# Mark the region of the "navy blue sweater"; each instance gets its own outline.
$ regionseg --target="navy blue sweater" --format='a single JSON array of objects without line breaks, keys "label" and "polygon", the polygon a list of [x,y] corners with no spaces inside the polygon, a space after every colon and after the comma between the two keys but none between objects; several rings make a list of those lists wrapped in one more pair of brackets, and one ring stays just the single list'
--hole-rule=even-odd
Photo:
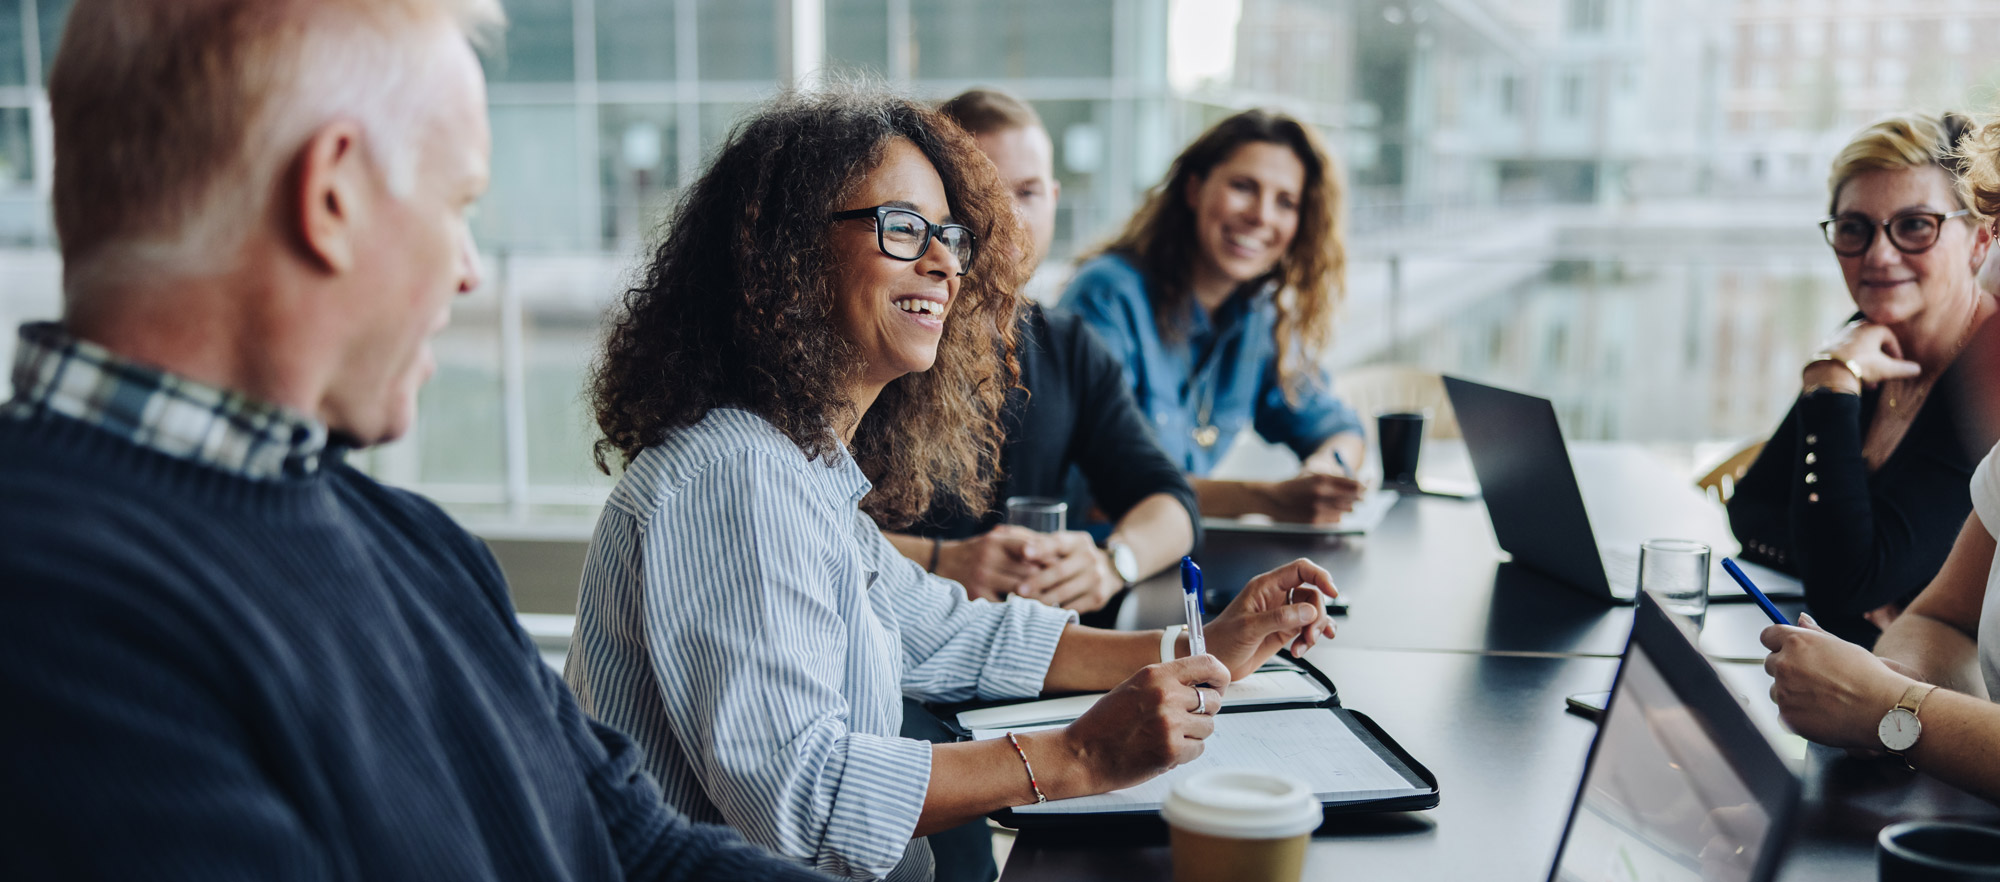
[{"label": "navy blue sweater", "polygon": [[149,451],[69,419],[44,418],[0,422],[0,765],[0,878],[466,880],[820,878],[748,846],[725,829],[692,824],[664,806],[629,740],[587,718],[514,621],[503,577],[484,547],[431,504],[383,486],[336,460],[309,479],[251,481]]}]

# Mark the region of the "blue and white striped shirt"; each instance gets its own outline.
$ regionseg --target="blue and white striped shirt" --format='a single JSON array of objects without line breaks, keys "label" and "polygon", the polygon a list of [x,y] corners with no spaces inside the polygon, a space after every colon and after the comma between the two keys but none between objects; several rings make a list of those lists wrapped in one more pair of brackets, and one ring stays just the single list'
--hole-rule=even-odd
[{"label": "blue and white striped shirt", "polygon": [[[858,507],[871,484],[845,452],[814,462],[760,416],[723,408],[637,457],[620,480],[597,526],[583,574],[579,613],[566,675],[586,711],[635,737],[668,802],[699,821],[726,821],[751,840],[824,871],[852,877],[888,876],[903,860],[923,804],[930,771],[930,744],[899,737],[902,695],[945,701],[1038,695],[1062,631],[1075,615],[1030,601],[969,601],[958,584],[932,576],[896,552]],[[910,857],[929,865],[928,849],[910,848]]]}]

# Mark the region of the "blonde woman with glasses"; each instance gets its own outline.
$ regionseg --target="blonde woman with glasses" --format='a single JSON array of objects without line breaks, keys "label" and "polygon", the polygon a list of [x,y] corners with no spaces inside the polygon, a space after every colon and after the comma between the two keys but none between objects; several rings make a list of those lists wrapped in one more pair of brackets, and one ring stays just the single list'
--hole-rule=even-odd
[{"label": "blonde woman with glasses", "polygon": [[[1775,681],[1771,693],[1785,722],[1797,733],[1816,742],[1864,754],[1885,753],[1927,775],[1991,800],[2000,796],[2000,708],[1989,697],[2000,694],[2000,591],[1995,591],[1995,525],[2000,525],[2000,461],[1989,452],[1970,479],[1971,516],[1961,516],[1954,545],[1937,575],[1881,635],[1872,652],[1829,635],[1803,615],[1799,627],[1773,625],[1761,635],[1771,652],[1764,665]],[[1971,196],[1969,207],[1989,216],[2000,207],[2000,122],[1985,126],[1966,141],[1964,173]]]},{"label": "blonde woman with glasses", "polygon": [[1833,633],[1867,645],[1936,573],[1951,549],[1953,534],[1973,505],[1967,489],[1981,445],[1969,445],[1953,365],[1973,334],[1995,311],[1995,301],[1976,284],[1992,236],[1959,185],[1960,160],[1954,149],[1970,127],[1963,116],[1910,115],[1888,118],[1864,130],[1839,153],[1832,168],[1830,214],[1819,222],[1859,313],[1803,364],[1799,397],[1741,483],[1729,506],[1731,524],[1748,558],[1800,576],[1813,614]]}]

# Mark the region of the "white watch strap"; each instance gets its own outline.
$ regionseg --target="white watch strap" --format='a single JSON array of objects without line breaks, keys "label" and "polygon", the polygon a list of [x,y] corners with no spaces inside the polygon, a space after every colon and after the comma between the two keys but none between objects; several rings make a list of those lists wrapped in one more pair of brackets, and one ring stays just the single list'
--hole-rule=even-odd
[{"label": "white watch strap", "polygon": [[1172,625],[1165,629],[1161,643],[1160,657],[1162,662],[1169,662],[1177,659],[1177,644],[1179,636],[1186,630],[1186,625]]}]

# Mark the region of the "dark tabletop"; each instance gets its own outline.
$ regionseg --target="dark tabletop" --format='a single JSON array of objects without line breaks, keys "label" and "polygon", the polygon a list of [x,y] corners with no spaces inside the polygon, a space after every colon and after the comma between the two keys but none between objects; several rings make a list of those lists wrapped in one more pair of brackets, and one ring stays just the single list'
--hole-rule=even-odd
[{"label": "dark tabletop", "polygon": [[[1406,496],[1369,536],[1343,539],[1209,531],[1200,555],[1210,586],[1239,586],[1252,575],[1300,556],[1327,567],[1350,605],[1337,638],[1308,656],[1336,682],[1344,705],[1370,716],[1438,777],[1442,802],[1432,811],[1344,818],[1314,836],[1305,879],[1545,879],[1596,727],[1564,711],[1565,695],[1609,689],[1631,623],[1632,609],[1607,605],[1503,560],[1481,502]],[[1780,879],[1874,879],[1874,832],[1894,821],[1923,817],[2000,819],[2000,809],[1890,762],[1856,760],[1815,747],[1802,757],[1807,805]],[[1602,445],[1572,453],[1600,541],[1616,536],[1679,535],[1711,540],[1722,551],[1732,549],[1719,513],[1658,462],[1630,446]],[[1003,880],[1165,879],[1171,870],[1163,836],[1106,840],[1092,831],[1068,833],[1021,833],[1008,859]],[[1756,635],[1769,623],[1753,604],[1712,603],[1701,642],[1711,657],[1751,660],[1721,665],[1761,723],[1776,728]],[[1135,587],[1118,614],[1120,628],[1157,628],[1182,619],[1177,581],[1164,576]],[[1779,733],[1781,752],[1799,755],[1801,742]],[[1779,602],[1795,617],[1799,604]]]}]

